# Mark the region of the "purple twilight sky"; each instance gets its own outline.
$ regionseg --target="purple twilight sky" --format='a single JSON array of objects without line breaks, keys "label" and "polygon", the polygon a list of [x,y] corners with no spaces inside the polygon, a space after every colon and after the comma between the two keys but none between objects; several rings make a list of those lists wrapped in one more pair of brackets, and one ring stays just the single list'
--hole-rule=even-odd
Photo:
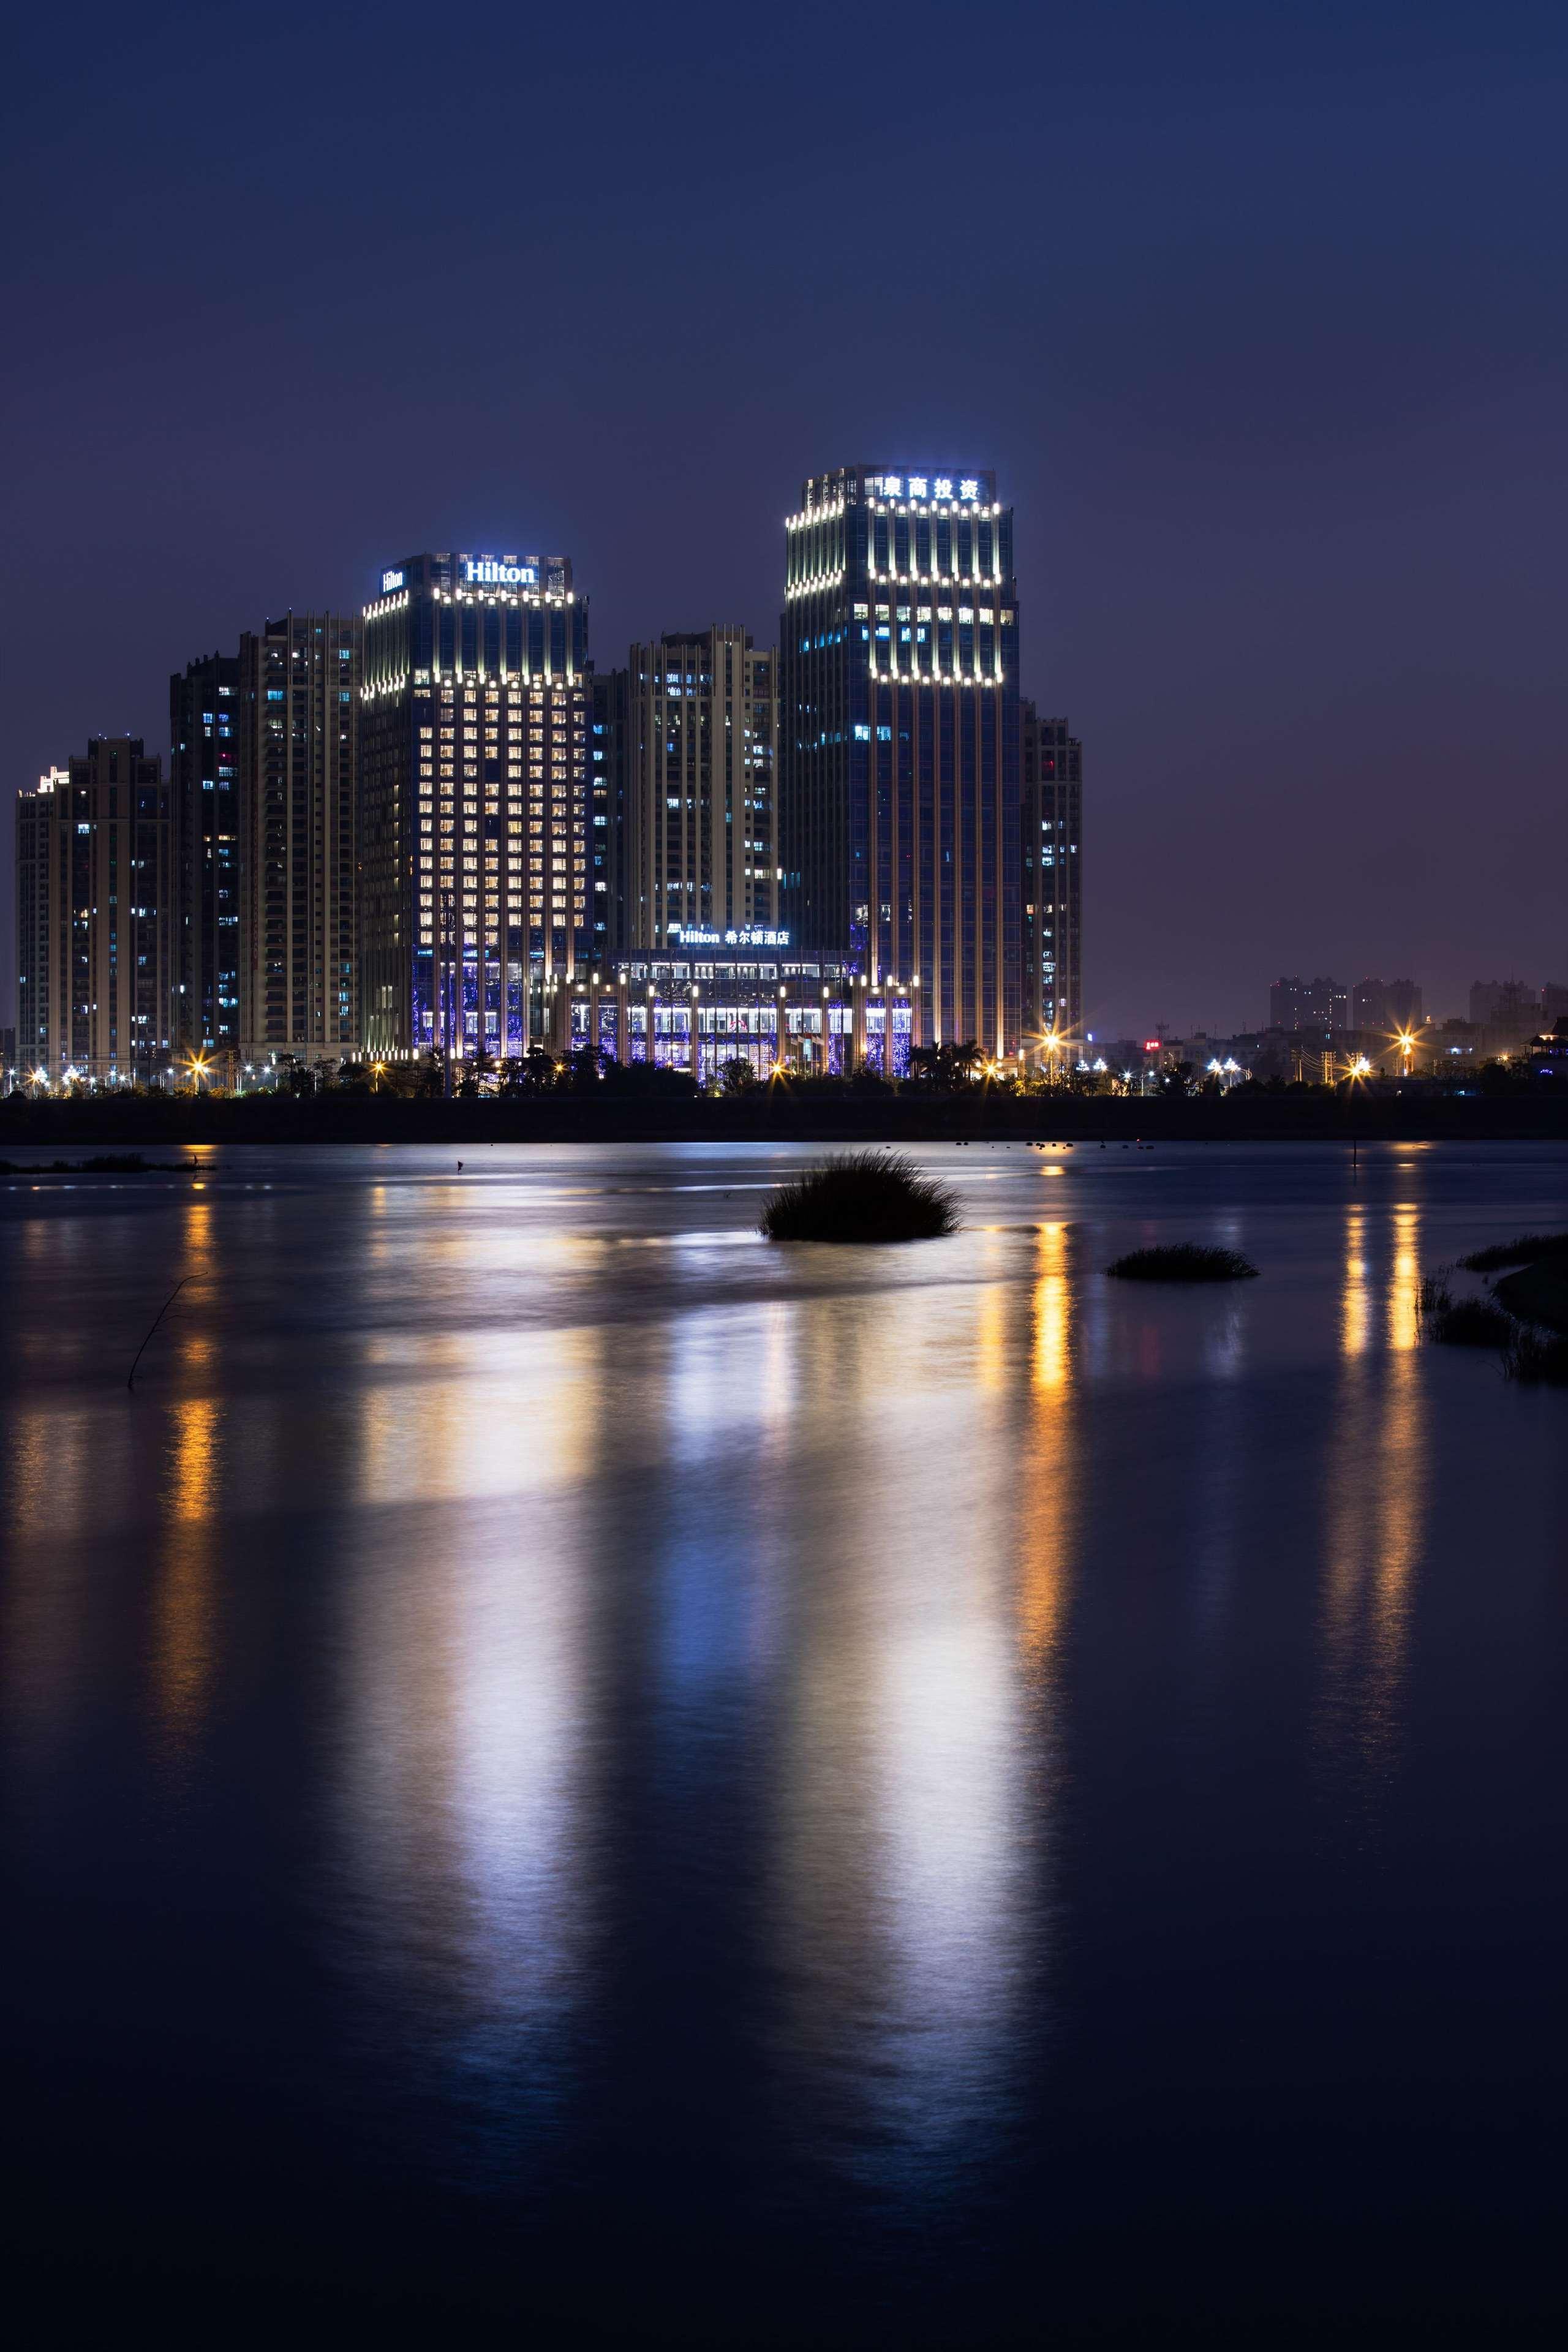
[{"label": "purple twilight sky", "polygon": [[[637,635],[721,617],[776,635],[785,516],[805,472],[851,459],[993,464],[1016,512],[1024,686],[1085,739],[1086,1016],[1100,1033],[1257,1024],[1279,970],[1415,976],[1436,1013],[1461,1010],[1472,977],[1568,978],[1563,593],[1568,16],[1553,3],[1226,5],[1220,0],[846,8],[302,7],[281,0],[259,12],[150,5],[13,19],[1,101],[5,192],[3,742],[7,793],[96,733],[128,729],[165,752],[168,671],[288,606],[363,602],[382,562],[420,547],[529,548],[573,556],[601,664]],[[0,1019],[14,1017],[15,952],[5,953]],[[7,816],[2,934],[14,930]]]}]

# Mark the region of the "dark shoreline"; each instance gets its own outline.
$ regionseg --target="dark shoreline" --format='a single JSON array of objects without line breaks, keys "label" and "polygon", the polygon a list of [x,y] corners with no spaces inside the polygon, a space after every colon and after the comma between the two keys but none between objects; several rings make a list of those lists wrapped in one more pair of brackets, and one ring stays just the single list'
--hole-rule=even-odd
[{"label": "dark shoreline", "polygon": [[753,1096],[642,1100],[616,1093],[448,1101],[334,1094],[300,1098],[258,1094],[239,1097],[120,1097],[66,1101],[13,1097],[0,1104],[0,1159],[11,1149],[249,1144],[789,1142],[916,1144],[956,1140],[1026,1140],[1109,1143],[1568,1139],[1568,1102],[1528,1097],[1462,1097],[1407,1093],[1348,1100],[1314,1092],[1173,1100],[1061,1096],[1005,1097],[981,1088],[946,1097],[822,1097],[760,1087]]}]

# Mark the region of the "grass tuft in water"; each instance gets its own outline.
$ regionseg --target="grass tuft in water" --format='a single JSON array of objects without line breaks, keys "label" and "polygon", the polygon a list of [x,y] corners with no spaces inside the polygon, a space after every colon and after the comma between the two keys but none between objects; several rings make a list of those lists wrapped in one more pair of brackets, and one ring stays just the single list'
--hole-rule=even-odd
[{"label": "grass tuft in water", "polygon": [[1568,1386],[1568,1336],[1542,1332],[1525,1327],[1516,1326],[1514,1339],[1504,1358],[1505,1375],[1524,1384],[1545,1384]]},{"label": "grass tuft in water", "polygon": [[1437,1343],[1507,1349],[1513,1341],[1519,1327],[1506,1310],[1490,1300],[1472,1297],[1449,1302],[1425,1324],[1426,1337]]},{"label": "grass tuft in water", "polygon": [[1519,1236],[1513,1242],[1489,1246],[1461,1258],[1458,1264],[1468,1270],[1483,1273],[1538,1263],[1543,1259],[1568,1258],[1568,1234],[1532,1234]]},{"label": "grass tuft in water", "polygon": [[1218,1282],[1257,1277],[1259,1270],[1238,1253],[1222,1248],[1183,1244],[1145,1248],[1124,1255],[1106,1267],[1109,1276],[1135,1280],[1195,1283]]},{"label": "grass tuft in water", "polygon": [[945,1186],[921,1174],[910,1160],[898,1153],[869,1150],[835,1156],[778,1188],[768,1199],[760,1229],[770,1241],[805,1240],[858,1244],[907,1241],[944,1236],[955,1231],[958,1222],[956,1201]]}]

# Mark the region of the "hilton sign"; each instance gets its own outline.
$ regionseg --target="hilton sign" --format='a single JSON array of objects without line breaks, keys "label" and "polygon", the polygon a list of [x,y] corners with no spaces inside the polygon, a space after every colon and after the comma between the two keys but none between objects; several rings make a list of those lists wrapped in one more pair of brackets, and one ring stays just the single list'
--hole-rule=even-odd
[{"label": "hilton sign", "polygon": [[501,562],[489,558],[464,559],[464,576],[468,584],[484,584],[535,586],[538,582],[537,566]]}]

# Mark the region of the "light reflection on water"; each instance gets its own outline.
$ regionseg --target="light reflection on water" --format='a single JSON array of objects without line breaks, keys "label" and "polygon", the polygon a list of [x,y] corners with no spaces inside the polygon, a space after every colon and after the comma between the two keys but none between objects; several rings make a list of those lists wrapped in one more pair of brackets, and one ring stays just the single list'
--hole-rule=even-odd
[{"label": "light reflection on water", "polygon": [[1426,1391],[1419,1353],[1420,1208],[1396,1201],[1377,1218],[1361,1202],[1346,1211],[1341,1332],[1343,1360],[1337,1442],[1325,1460],[1325,1554],[1323,1578],[1324,1694],[1320,1718],[1320,1759],[1330,1774],[1346,1784],[1370,1833],[1397,1758],[1405,1668],[1430,1472],[1426,1445]]},{"label": "light reflection on water", "polygon": [[[1196,1981],[1241,1966],[1210,1923],[1215,1870],[1246,1895],[1263,1851],[1346,1904],[1363,1855],[1408,1853],[1434,1754],[1421,1666],[1484,1707],[1531,1712],[1532,1582],[1485,1692],[1453,1594],[1471,1506],[1458,1469],[1478,1446],[1510,1453],[1524,1560],[1552,1449],[1518,1442],[1551,1405],[1418,1344],[1420,1269],[1469,1244],[1479,1178],[1436,1153],[1339,1158],[934,1159],[966,1189],[967,1230],[931,1251],[776,1251],[755,1242],[758,1157],[665,1153],[492,1154],[475,1185],[413,1153],[275,1163],[154,1205],[6,1206],[0,1239],[17,1340],[0,1395],[4,1769],[15,1875],[58,1867],[59,1821],[125,1818],[153,1950],[164,1906],[216,1973],[258,1948],[278,2002],[310,1974],[304,2094],[327,2140],[351,2112],[400,2176],[570,2198],[614,2217],[628,2147],[723,2203],[715,2146],[764,2203],[817,2178],[916,2213],[1071,2152],[1098,2113],[1093,2069],[1173,2134],[1139,1998],[1174,1952]],[[1120,1248],[1189,1236],[1246,1250],[1262,1278],[1212,1295],[1150,1292],[1104,1279]],[[155,1982],[136,1985],[134,2046],[180,2078],[183,2016]],[[1519,1226],[1552,1223],[1554,1171],[1525,1152],[1500,1163]],[[187,1282],[128,1398],[121,1365],[179,1276]],[[205,1873],[237,1871],[250,1891],[229,1918],[198,1911]],[[19,2019],[41,1998],[25,1971],[8,1986]]]}]

